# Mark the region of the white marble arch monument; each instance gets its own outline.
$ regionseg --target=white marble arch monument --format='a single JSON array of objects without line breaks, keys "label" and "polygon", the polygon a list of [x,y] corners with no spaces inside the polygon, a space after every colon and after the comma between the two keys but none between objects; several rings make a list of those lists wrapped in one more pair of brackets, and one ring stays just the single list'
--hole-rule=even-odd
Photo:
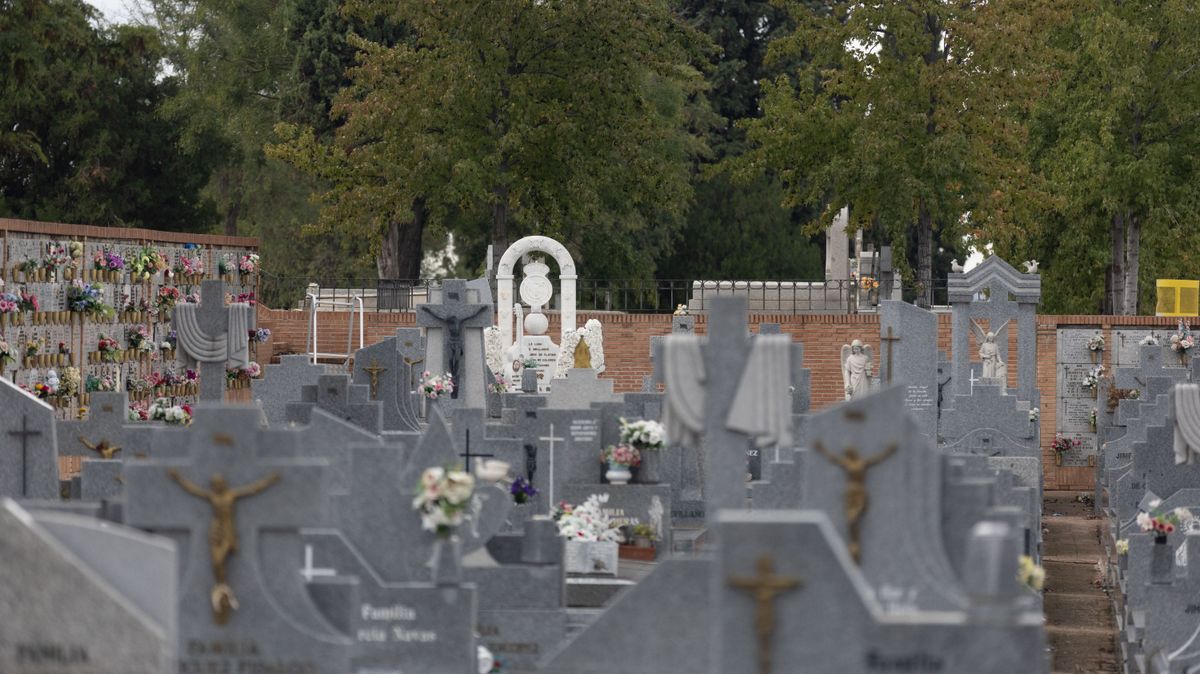
[{"label": "white marble arch monument", "polygon": [[576,268],[572,257],[564,245],[553,239],[543,236],[527,236],[511,244],[501,258],[496,271],[497,289],[497,323],[500,330],[502,353],[507,353],[514,342],[513,308],[514,304],[514,265],[529,253],[542,253],[553,258],[558,265],[561,297],[560,318],[561,326],[559,344],[562,344],[567,335],[576,332],[576,287],[577,277]]}]

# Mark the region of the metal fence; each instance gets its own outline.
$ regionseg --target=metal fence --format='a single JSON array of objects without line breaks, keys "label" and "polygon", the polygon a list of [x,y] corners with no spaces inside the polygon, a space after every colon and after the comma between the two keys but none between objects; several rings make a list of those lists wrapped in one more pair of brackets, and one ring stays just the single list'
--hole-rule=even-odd
[{"label": "metal fence", "polygon": [[[577,309],[581,311],[610,311],[630,313],[673,313],[680,304],[694,311],[704,311],[714,297],[739,296],[747,298],[750,310],[773,313],[816,313],[835,314],[873,312],[881,299],[898,299],[923,305],[923,293],[919,287],[895,281],[882,284],[872,279],[861,281],[855,279],[823,281],[757,280],[752,281],[675,279],[579,279],[577,283]],[[427,301],[431,289],[440,287],[440,280],[332,279],[275,276],[264,273],[260,292],[261,302],[275,308],[303,309],[306,293],[313,292],[323,300],[346,301],[361,296],[366,312],[411,311],[417,305]],[[947,304],[946,281],[941,278],[930,292],[932,306]]]}]

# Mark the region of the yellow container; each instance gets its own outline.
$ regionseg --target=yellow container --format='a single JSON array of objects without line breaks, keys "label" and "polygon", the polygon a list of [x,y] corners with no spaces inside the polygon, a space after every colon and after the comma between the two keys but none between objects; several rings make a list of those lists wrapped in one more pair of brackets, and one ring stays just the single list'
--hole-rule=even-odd
[{"label": "yellow container", "polygon": [[1158,279],[1156,283],[1157,289],[1157,297],[1156,316],[1193,316],[1200,315],[1200,280]]}]

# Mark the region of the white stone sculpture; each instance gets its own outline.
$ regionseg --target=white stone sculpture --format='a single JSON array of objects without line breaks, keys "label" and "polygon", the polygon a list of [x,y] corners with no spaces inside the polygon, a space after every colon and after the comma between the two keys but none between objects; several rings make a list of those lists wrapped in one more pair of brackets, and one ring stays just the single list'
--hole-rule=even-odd
[{"label": "white stone sculpture", "polygon": [[1001,355],[1001,350],[995,340],[998,333],[1004,329],[1009,321],[1005,321],[996,331],[986,331],[976,322],[972,320],[971,325],[979,343],[979,356],[982,363],[982,378],[1006,380],[1007,376],[1007,366]]},{"label": "white stone sculpture", "polygon": [[868,395],[872,373],[872,359],[873,355],[871,347],[863,344],[860,340],[854,339],[850,345],[843,345],[841,353],[842,373],[846,401]]}]

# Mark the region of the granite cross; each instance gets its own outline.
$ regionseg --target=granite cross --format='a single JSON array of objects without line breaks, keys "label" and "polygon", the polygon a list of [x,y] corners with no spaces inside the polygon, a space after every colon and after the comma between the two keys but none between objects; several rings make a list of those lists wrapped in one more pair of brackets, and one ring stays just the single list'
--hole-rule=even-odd
[{"label": "granite cross", "polygon": [[28,415],[22,415],[22,430],[18,431],[9,431],[9,436],[20,437],[21,441],[22,460],[21,465],[22,480],[21,487],[21,495],[27,494],[27,482],[28,478],[27,471],[28,456],[27,452],[28,448],[28,441],[30,437],[42,435],[41,431],[33,431],[28,429]]},{"label": "granite cross", "polygon": [[893,343],[900,341],[901,337],[893,335],[893,327],[889,325],[887,329],[887,334],[879,338],[886,344],[886,363],[887,367],[886,382],[891,384],[893,375]]},{"label": "granite cross", "polygon": [[471,461],[473,457],[477,459],[488,457],[494,457],[496,454],[488,453],[472,453],[470,447],[470,429],[465,429],[465,451],[458,455],[464,458],[466,463],[465,470],[474,474],[474,467]]},{"label": "granite cross", "polygon": [[[538,439],[548,443],[549,459],[549,483],[548,498],[550,503],[554,505],[554,446],[557,441],[561,441],[565,442],[567,438],[555,435],[555,425],[550,422],[548,435],[539,437]],[[529,477],[530,483],[532,484],[533,477],[532,472]]]},{"label": "granite cross", "polygon": [[[492,320],[491,305],[481,303],[471,304],[468,300],[468,289],[465,281],[452,279],[443,282],[441,304],[424,304],[417,307],[417,322],[418,326],[437,328],[442,331],[442,360],[455,385],[450,398],[457,399],[464,385],[479,385],[479,382],[462,383],[460,370],[465,356],[465,329],[490,327]],[[443,364],[430,363],[430,367],[439,367]]]},{"label": "granite cross", "polygon": [[[240,306],[225,307],[224,283],[219,280],[207,280],[201,283],[201,301],[198,309],[197,324],[204,337],[211,339],[219,339],[228,334],[230,327],[230,312],[242,310]],[[195,359],[199,361],[200,379],[200,399],[207,401],[224,401],[227,362],[230,354],[226,352],[224,358],[209,360]],[[247,335],[235,336],[235,339],[247,340]]]}]

